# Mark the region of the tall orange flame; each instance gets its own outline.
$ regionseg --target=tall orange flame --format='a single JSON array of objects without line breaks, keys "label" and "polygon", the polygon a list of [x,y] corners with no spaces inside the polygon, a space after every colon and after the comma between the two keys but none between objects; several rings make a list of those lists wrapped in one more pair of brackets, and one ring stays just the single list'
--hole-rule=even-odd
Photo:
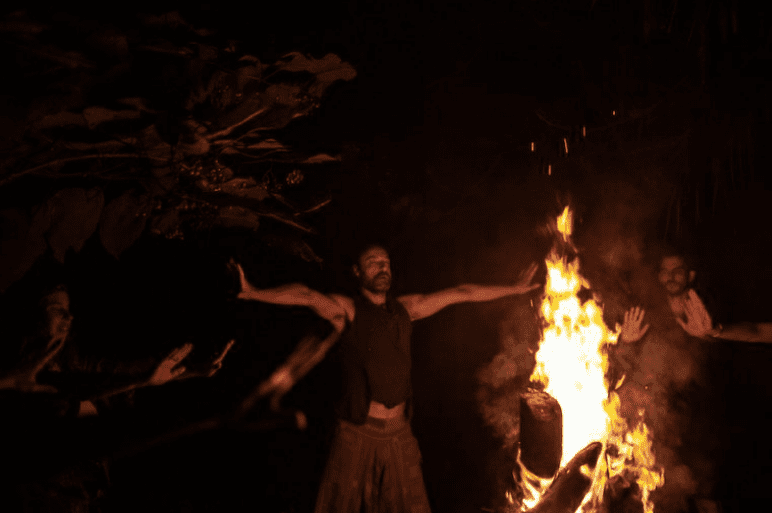
[{"label": "tall orange flame", "polygon": [[[651,439],[641,411],[639,422],[631,430],[620,413],[620,398],[610,390],[605,378],[608,368],[607,349],[617,343],[619,331],[608,330],[602,318],[602,310],[595,300],[580,301],[578,294],[582,288],[591,289],[579,271],[579,262],[576,257],[571,262],[554,247],[546,261],[548,271],[541,311],[546,324],[530,381],[542,384],[544,389],[560,403],[563,416],[563,448],[561,466],[565,465],[575,454],[594,441],[604,441],[604,450],[592,476],[593,484],[583,503],[585,510],[595,510],[603,499],[603,493],[609,479],[625,470],[636,475],[645,512],[653,513],[653,505],[649,498],[649,493],[663,483],[663,473],[657,467],[651,447]],[[525,490],[524,506],[531,509],[538,501],[551,480],[527,479],[530,473],[520,464]],[[573,222],[571,211],[567,206],[557,220],[557,228],[563,239],[563,247],[570,247]],[[616,450],[609,452],[611,445]]]}]

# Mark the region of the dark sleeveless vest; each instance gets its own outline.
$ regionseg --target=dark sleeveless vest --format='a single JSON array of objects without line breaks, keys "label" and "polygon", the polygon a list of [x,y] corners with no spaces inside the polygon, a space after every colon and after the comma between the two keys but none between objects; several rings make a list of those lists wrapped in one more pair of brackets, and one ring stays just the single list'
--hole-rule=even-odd
[{"label": "dark sleeveless vest", "polygon": [[355,313],[354,320],[342,335],[339,348],[344,390],[336,409],[338,416],[356,424],[363,424],[366,420],[371,400],[380,402],[388,407],[393,407],[406,401],[409,418],[412,393],[410,376],[411,368],[410,344],[412,329],[411,319],[405,307],[393,298],[388,296],[385,306],[376,305],[358,294],[354,298]]}]

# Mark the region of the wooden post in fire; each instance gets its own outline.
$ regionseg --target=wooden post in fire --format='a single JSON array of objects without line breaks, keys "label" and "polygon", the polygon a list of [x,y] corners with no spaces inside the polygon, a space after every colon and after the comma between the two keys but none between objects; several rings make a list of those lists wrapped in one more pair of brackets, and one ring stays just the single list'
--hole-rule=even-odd
[{"label": "wooden post in fire", "polygon": [[[555,478],[547,491],[538,504],[527,512],[530,513],[541,513],[576,512],[591,487],[592,479],[582,472],[582,467],[587,466],[590,470],[594,470],[602,449],[602,442],[593,442],[577,453],[566,465]],[[632,511],[627,509],[621,510],[604,510],[607,511]]]},{"label": "wooden post in fire", "polygon": [[520,395],[520,461],[528,470],[542,478],[552,478],[559,469],[562,453],[562,410],[557,400],[545,392],[529,388]]}]

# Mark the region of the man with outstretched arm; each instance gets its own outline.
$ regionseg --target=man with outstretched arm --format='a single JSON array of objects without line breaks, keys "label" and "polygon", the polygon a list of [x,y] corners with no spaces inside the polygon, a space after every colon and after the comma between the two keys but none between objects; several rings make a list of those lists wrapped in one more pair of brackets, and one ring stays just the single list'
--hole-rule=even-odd
[{"label": "man with outstretched arm", "polygon": [[[688,256],[671,248],[667,248],[659,257],[658,278],[660,289],[667,302],[666,316],[654,315],[652,320],[647,320],[645,310],[638,305],[625,313],[617,348],[618,360],[635,385],[627,391],[629,397],[637,397],[639,404],[661,404],[677,410],[681,420],[668,436],[689,438],[689,442],[681,446],[675,454],[685,462],[695,484],[691,492],[682,492],[699,512],[711,512],[720,510],[718,490],[713,484],[717,479],[713,469],[703,461],[720,462],[723,456],[716,448],[718,418],[712,411],[724,411],[716,402],[720,400],[722,391],[716,386],[717,380],[707,377],[708,370],[707,361],[697,368],[691,370],[691,377],[679,386],[668,388],[654,386],[658,379],[652,366],[641,365],[649,356],[642,356],[639,341],[643,340],[653,321],[659,333],[654,344],[648,346],[651,351],[658,346],[656,340],[666,340],[676,344],[671,335],[679,332],[678,327],[671,323],[674,319],[683,330],[682,335],[706,342],[721,337],[721,325],[714,326],[712,319],[703,301],[693,287],[696,274]],[[649,414],[655,418],[662,414],[663,408],[652,408]],[[680,365],[681,361],[666,361],[665,364]],[[654,421],[653,425],[668,425],[666,423]]]},{"label": "man with outstretched arm", "polygon": [[[688,335],[703,339],[720,336],[721,328],[713,326],[712,320],[699,296],[692,287],[696,273],[688,263],[684,255],[671,250],[660,258],[660,266],[658,274],[658,280],[667,298],[669,308],[674,318]],[[620,340],[627,343],[634,343],[641,339],[649,328],[649,324],[643,325],[645,312],[640,306],[629,309],[625,314]]]},{"label": "man with outstretched arm", "polygon": [[410,348],[412,322],[432,315],[452,304],[467,302],[481,302],[529,292],[541,286],[531,282],[538,266],[532,264],[517,283],[510,286],[463,285],[429,294],[416,294],[393,297],[390,293],[392,275],[388,252],[381,245],[369,245],[360,253],[352,270],[359,283],[359,292],[351,297],[337,294],[323,294],[298,283],[270,289],[257,289],[247,281],[240,266],[241,286],[239,298],[286,305],[307,306],[331,323],[341,335],[340,345],[345,391],[336,408],[338,425],[316,502],[316,513],[403,512],[417,513],[430,511],[421,471],[421,454],[410,426],[412,388],[410,380],[411,359]]}]

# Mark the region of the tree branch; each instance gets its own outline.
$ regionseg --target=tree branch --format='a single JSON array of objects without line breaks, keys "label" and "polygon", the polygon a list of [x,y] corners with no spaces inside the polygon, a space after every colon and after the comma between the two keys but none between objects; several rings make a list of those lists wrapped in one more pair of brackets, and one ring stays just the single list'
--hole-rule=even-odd
[{"label": "tree branch", "polygon": [[43,169],[58,165],[62,165],[71,162],[83,161],[87,160],[113,158],[138,159],[148,159],[165,162],[167,159],[162,158],[136,154],[100,154],[98,155],[86,155],[75,157],[64,158],[51,161],[25,170],[7,177],[0,179],[0,187],[1,187],[25,175],[32,174]]},{"label": "tree branch", "polygon": [[327,198],[318,204],[303,211],[295,213],[294,215],[297,216],[308,214],[319,210],[329,204],[332,200],[331,198]]},{"label": "tree branch", "polygon": [[270,218],[288,225],[307,233],[311,234],[315,233],[315,231],[292,220],[284,217],[278,214],[265,212],[256,211],[257,214],[261,216]]},{"label": "tree branch", "polygon": [[232,131],[253,119],[268,110],[268,107],[264,107],[254,112],[242,120],[224,129],[206,136],[205,137],[206,140],[211,141],[219,137],[225,136],[231,133]]}]

